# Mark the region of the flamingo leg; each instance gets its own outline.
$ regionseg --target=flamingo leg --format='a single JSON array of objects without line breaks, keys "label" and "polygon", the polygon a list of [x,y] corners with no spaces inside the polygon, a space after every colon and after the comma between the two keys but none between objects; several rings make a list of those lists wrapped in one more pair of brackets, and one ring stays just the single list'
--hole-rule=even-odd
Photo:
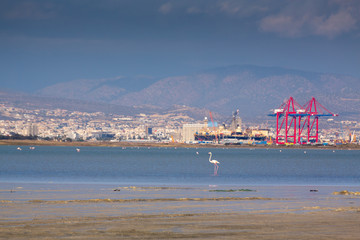
[{"label": "flamingo leg", "polygon": [[216,177],[218,170],[218,166],[215,162],[214,167],[214,174]]}]

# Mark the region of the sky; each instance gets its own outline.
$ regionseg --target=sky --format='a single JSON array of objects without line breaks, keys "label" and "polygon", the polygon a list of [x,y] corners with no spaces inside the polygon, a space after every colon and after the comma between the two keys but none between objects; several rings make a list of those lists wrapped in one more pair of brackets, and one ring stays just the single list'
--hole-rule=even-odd
[{"label": "sky", "polygon": [[262,66],[273,66],[310,71],[345,74],[360,77],[360,1],[354,0],[191,0],[0,0],[0,88],[30,93],[53,84],[80,79],[99,79],[123,76],[150,76],[158,78],[190,74],[204,70],[223,66],[247,64]]}]

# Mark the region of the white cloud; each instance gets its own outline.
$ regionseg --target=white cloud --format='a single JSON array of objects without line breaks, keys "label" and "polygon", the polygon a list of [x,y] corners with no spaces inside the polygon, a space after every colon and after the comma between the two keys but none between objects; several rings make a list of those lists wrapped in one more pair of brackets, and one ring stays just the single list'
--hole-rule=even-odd
[{"label": "white cloud", "polygon": [[225,1],[220,3],[220,10],[227,13],[231,14],[235,14],[239,12],[241,10],[241,6],[238,4],[233,3],[235,2],[229,1]]},{"label": "white cloud", "polygon": [[352,30],[356,28],[356,24],[357,22],[355,18],[349,13],[344,11],[340,11],[337,13],[333,14],[329,17],[328,18],[322,17],[315,18],[313,22],[312,20],[313,33],[317,35],[321,35],[326,36],[330,38],[332,38],[343,33],[345,33]]},{"label": "white cloud", "polygon": [[225,1],[223,0],[218,2],[216,9],[228,15],[232,15],[242,17],[247,17],[251,16],[268,11],[268,6],[261,1],[245,1],[233,0],[229,0]]},{"label": "white cloud", "polygon": [[304,24],[304,20],[302,19],[295,19],[294,17],[290,16],[283,15],[279,15],[277,16],[272,16],[266,17],[261,21],[260,25],[260,29],[266,32],[273,32],[278,33],[283,36],[292,37],[297,37],[302,36],[302,31]]},{"label": "white cloud", "polygon": [[317,5],[316,2],[307,2],[307,7],[296,9],[296,4],[291,5],[291,2],[287,8],[281,9],[277,12],[263,17],[259,22],[259,29],[265,32],[269,32],[276,33],[282,36],[291,37],[298,37],[314,35],[317,36],[323,36],[331,39],[340,35],[357,29],[360,22],[360,1],[356,2],[347,2],[347,4],[342,4],[341,2],[333,1],[327,3],[329,4],[324,4],[325,8],[321,9],[322,5]]},{"label": "white cloud", "polygon": [[159,11],[164,14],[166,14],[170,13],[170,12],[172,9],[173,8],[171,3],[169,2],[166,3],[160,6]]}]

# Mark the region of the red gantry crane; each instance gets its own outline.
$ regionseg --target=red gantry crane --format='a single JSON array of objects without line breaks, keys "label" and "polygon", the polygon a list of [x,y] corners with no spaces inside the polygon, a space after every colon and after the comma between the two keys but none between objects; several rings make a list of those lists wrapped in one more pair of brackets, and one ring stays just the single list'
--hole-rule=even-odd
[{"label": "red gantry crane", "polygon": [[[337,114],[333,114],[318,102],[314,97],[308,102],[303,106],[299,104],[290,96],[277,110],[276,108],[272,114],[268,116],[276,116],[276,138],[275,140],[276,144],[301,144],[314,142],[318,142],[318,118],[321,116],[338,116]],[[304,134],[304,130],[307,130],[306,135]],[[281,120],[282,116],[284,118]]]},{"label": "red gantry crane", "polygon": [[[269,116],[276,116],[276,138],[275,140],[276,144],[281,144],[296,143],[297,141],[296,135],[297,131],[297,126],[296,122],[299,115],[305,112],[301,105],[296,102],[291,96],[289,99],[285,101],[279,108],[275,109],[273,114],[269,114]],[[283,118],[281,122],[282,116]]]},{"label": "red gantry crane", "polygon": [[[331,112],[322,105],[313,97],[311,97],[313,98],[304,105],[306,116],[302,127],[301,128],[301,132],[299,132],[299,139],[300,141],[301,133],[306,125],[307,133],[307,142],[318,142],[318,131],[319,117],[324,116],[338,116],[338,114],[335,114]],[[300,126],[299,124],[299,128],[300,130]]]}]

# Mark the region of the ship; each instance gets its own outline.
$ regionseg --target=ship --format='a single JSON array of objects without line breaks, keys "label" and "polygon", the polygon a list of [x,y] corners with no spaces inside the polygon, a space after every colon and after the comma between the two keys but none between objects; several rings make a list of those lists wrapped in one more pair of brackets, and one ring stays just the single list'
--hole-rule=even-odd
[{"label": "ship", "polygon": [[[214,128],[215,124],[211,123],[205,122],[205,126],[209,126],[195,133],[194,136],[195,141],[202,143],[221,143],[226,145],[233,144],[251,144],[262,143],[266,144],[266,142],[269,130],[265,129],[246,129],[244,133],[242,130],[242,121],[239,115],[239,109],[232,114],[231,122],[228,127],[224,124],[215,130]],[[204,119],[207,121],[207,118]]]}]

